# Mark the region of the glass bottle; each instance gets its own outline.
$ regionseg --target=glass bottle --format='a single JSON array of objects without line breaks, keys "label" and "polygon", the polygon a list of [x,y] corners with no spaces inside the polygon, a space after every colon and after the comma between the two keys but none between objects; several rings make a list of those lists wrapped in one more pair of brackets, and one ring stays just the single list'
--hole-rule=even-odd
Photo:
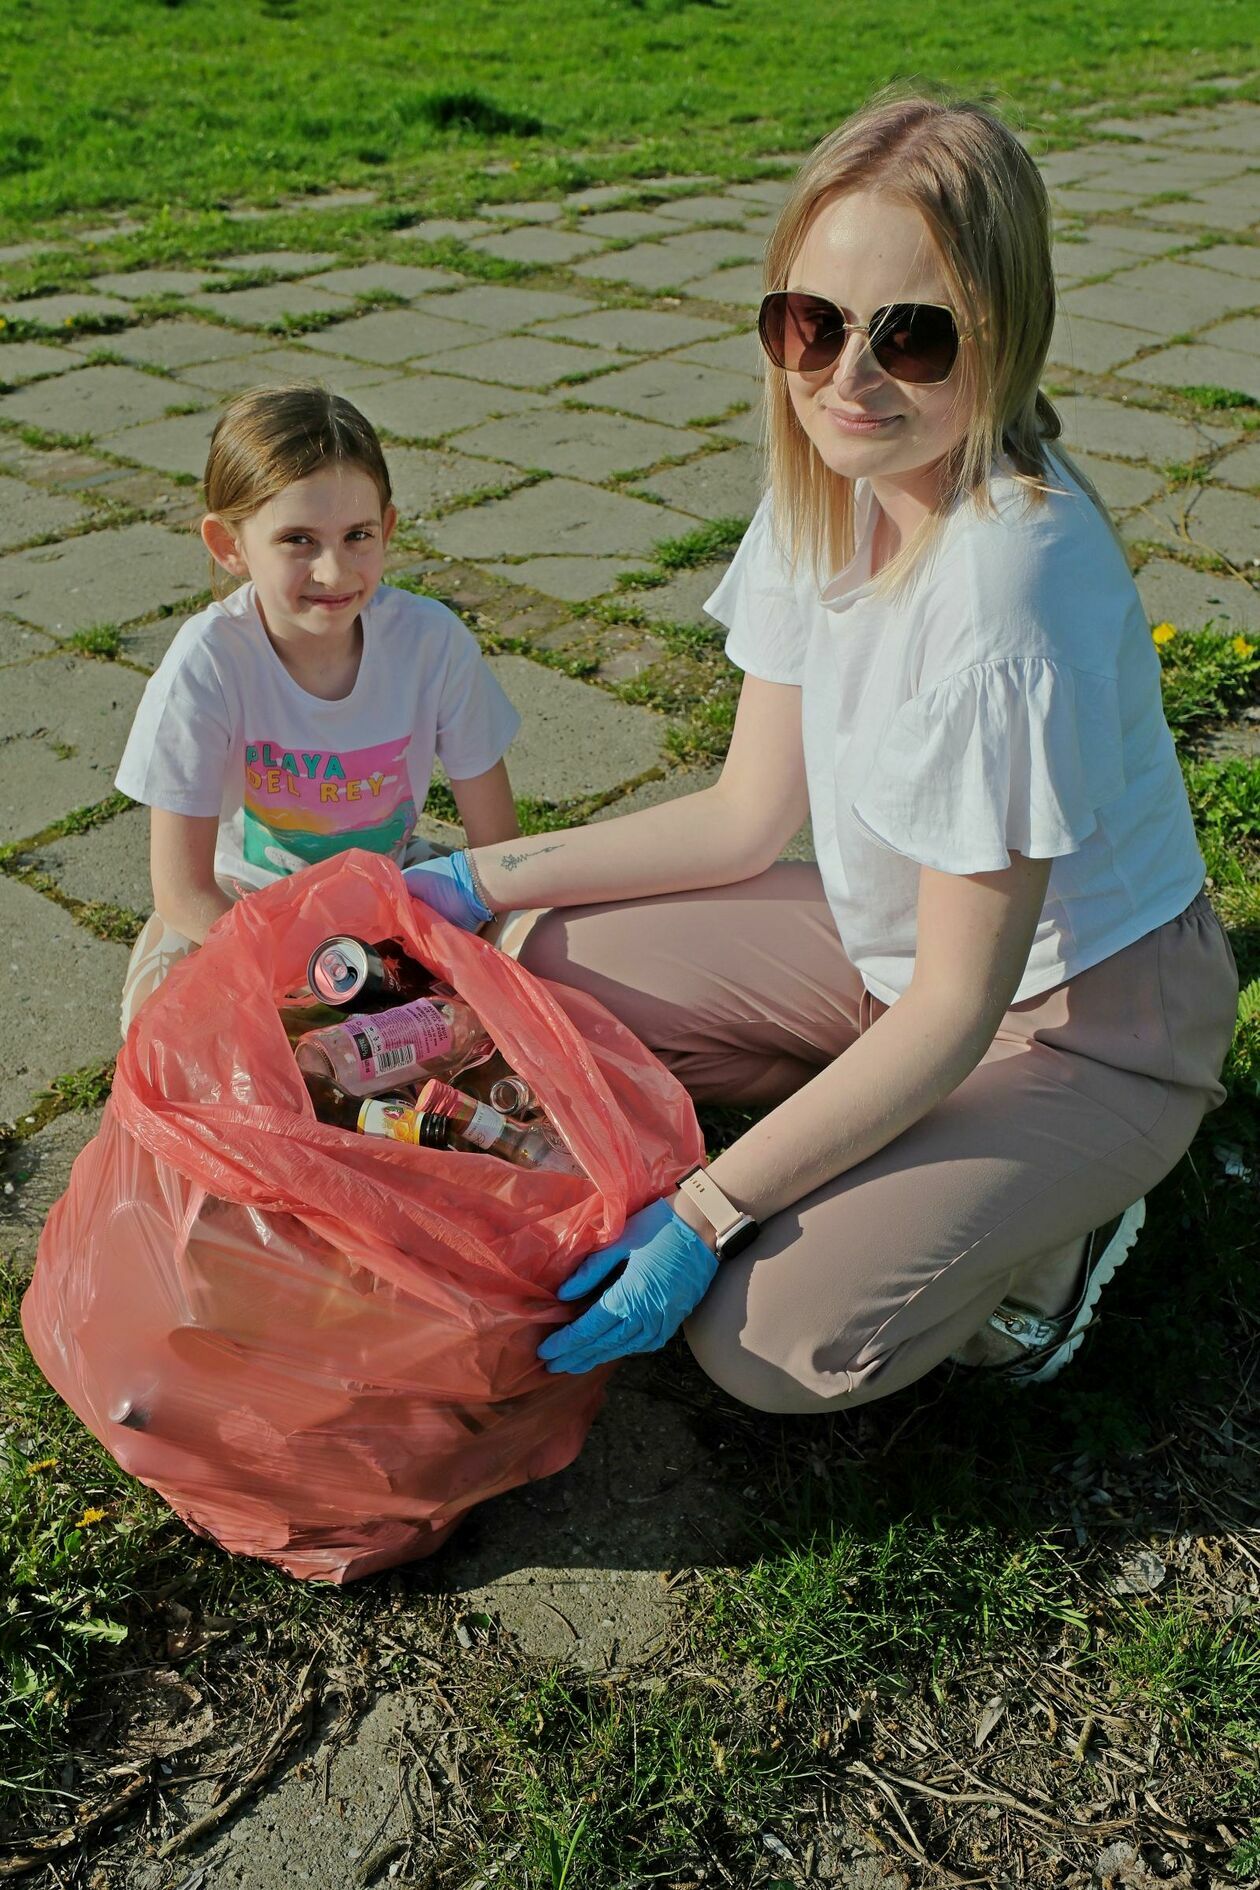
[{"label": "glass bottle", "polygon": [[584,1172],[551,1124],[516,1122],[489,1105],[466,1095],[441,1080],[429,1080],[419,1092],[416,1108],[419,1118],[444,1118],[450,1123],[449,1141],[458,1147],[490,1153],[519,1166],[580,1175]]},{"label": "glass bottle", "polygon": [[488,1059],[494,1052],[493,1041],[470,1006],[454,994],[436,994],[370,1015],[354,1014],[335,1025],[309,1032],[296,1043],[295,1056],[303,1075],[328,1078],[351,1096],[368,1096],[398,1089],[399,1085],[434,1076],[445,1077]]},{"label": "glass bottle", "polygon": [[387,1136],[391,1134],[384,1111],[391,1109],[410,1110],[413,1106],[412,1099],[404,1093],[365,1098],[349,1094],[333,1081],[325,1076],[304,1072],[304,1080],[317,1117],[322,1122],[360,1133]]}]

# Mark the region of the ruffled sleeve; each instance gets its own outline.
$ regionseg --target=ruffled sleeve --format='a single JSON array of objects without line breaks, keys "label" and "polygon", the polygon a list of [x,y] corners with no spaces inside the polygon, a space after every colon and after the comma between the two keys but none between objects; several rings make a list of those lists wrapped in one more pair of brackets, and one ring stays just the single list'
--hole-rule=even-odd
[{"label": "ruffled sleeve", "polygon": [[1098,810],[1123,793],[1122,732],[1116,681],[1041,657],[1018,657],[976,664],[906,702],[894,716],[879,746],[869,778],[851,808],[856,820],[879,843],[926,866],[957,874],[997,871],[1009,865],[1012,849],[1028,857],[1051,858],[1076,852],[1098,825]]},{"label": "ruffled sleeve", "polygon": [[724,650],[730,661],[745,672],[768,682],[800,684],[809,633],[809,620],[798,599],[794,578],[774,533],[769,494],[759,506],[726,573],[703,608],[729,631]]}]

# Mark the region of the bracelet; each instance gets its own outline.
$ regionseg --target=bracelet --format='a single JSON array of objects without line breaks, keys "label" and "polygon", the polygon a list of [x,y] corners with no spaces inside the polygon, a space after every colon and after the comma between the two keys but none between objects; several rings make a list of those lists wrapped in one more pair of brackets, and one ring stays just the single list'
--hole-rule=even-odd
[{"label": "bracelet", "polygon": [[465,848],[464,855],[474,893],[490,918],[496,916],[473,858],[471,850]]}]

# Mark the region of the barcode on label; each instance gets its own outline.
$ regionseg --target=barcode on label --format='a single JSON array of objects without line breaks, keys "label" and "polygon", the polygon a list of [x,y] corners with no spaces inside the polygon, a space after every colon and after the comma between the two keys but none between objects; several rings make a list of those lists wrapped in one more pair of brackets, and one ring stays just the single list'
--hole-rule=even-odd
[{"label": "barcode on label", "polygon": [[415,1046],[410,1043],[391,1049],[382,1049],[377,1052],[375,1059],[377,1071],[382,1074],[411,1065],[415,1062]]}]

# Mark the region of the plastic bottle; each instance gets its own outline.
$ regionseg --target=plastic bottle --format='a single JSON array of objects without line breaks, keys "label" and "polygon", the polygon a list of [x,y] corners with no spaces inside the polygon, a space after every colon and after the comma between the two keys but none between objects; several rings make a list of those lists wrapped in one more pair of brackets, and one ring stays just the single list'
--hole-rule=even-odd
[{"label": "plastic bottle", "polygon": [[445,1077],[486,1060],[495,1052],[493,1042],[471,1007],[455,995],[433,995],[372,1015],[354,1014],[338,1024],[307,1033],[295,1046],[296,1061],[305,1076],[326,1077],[351,1096],[367,1096],[395,1090],[402,1084],[435,1076]]}]

